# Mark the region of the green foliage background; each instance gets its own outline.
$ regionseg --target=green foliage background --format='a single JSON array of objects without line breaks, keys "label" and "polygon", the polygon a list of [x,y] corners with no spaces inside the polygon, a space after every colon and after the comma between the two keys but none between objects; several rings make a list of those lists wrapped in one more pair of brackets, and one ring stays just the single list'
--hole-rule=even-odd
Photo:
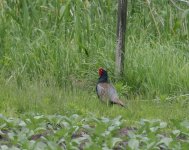
[{"label": "green foliage background", "polygon": [[[105,0],[38,0],[34,1],[24,0],[11,0],[7,1],[3,0],[0,3],[0,70],[2,82],[10,83],[15,80],[18,87],[23,87],[26,81],[44,81],[44,84],[51,85],[55,83],[58,86],[69,89],[87,87],[92,90],[97,78],[97,71],[98,67],[102,66],[109,70],[112,81],[115,81],[114,74],[114,57],[116,41],[117,1]],[[189,33],[188,29],[189,11],[188,3],[185,1],[180,1],[176,2],[167,0],[151,1],[133,0],[135,1],[128,1],[128,16],[127,31],[125,69],[124,75],[121,81],[115,86],[119,87],[124,86],[124,89],[119,89],[122,94],[139,95],[145,98],[152,98],[163,95],[167,96],[174,95],[187,94],[189,87],[189,65],[188,61],[189,57]]]},{"label": "green foliage background", "polygon": [[[116,37],[117,7],[117,0],[111,0],[0,0],[0,125],[0,149],[77,149],[82,146],[86,149],[116,149],[188,149],[189,137],[188,131],[189,125],[188,119],[189,109],[189,5],[187,0],[128,0],[128,14],[126,39],[125,70],[123,77],[119,80],[114,77]],[[111,107],[101,103],[97,98],[95,88],[98,77],[97,70],[101,66],[108,70],[111,82],[114,84],[127,108],[125,109],[115,105]],[[74,138],[79,133],[85,134]]]},{"label": "green foliage background", "polygon": [[[91,1],[85,0],[81,1],[67,0],[43,1],[11,0],[9,1],[1,1],[0,30],[1,37],[0,40],[0,65],[2,78],[10,79],[15,78],[20,87],[24,78],[50,80],[56,81],[59,86],[64,86],[67,82],[71,83],[79,78],[91,81],[96,80],[96,71],[99,65],[114,71],[114,56],[116,36],[115,34],[116,28],[116,23],[117,1]],[[179,10],[169,1],[129,1],[128,14],[125,75],[122,81],[135,91],[152,96],[161,93],[169,93],[181,91],[186,92],[189,86],[188,76],[189,72],[188,61],[188,8],[185,2],[177,4],[183,10]],[[110,73],[112,77],[114,73]]]}]

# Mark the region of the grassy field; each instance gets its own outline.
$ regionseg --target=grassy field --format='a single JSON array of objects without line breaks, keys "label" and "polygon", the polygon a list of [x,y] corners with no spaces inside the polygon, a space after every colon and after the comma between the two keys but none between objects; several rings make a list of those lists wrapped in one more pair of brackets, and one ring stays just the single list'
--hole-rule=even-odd
[{"label": "grassy field", "polygon": [[79,114],[83,116],[87,115],[92,113],[98,117],[104,116],[113,118],[120,115],[129,122],[134,122],[139,120],[142,118],[154,119],[153,118],[165,120],[173,119],[188,118],[189,109],[188,108],[188,94],[171,97],[158,97],[154,99],[143,99],[139,96],[129,96],[127,99],[125,96],[121,96],[122,99],[126,104],[128,108],[121,108],[117,105],[111,106],[100,102],[96,95],[95,89],[87,90],[79,88],[78,89],[72,88],[62,88],[51,85],[52,86],[46,86],[45,83],[38,81],[40,82],[30,82],[26,84],[24,88],[18,88],[16,84],[12,84],[2,83],[0,98],[1,96],[1,105],[0,110],[4,115],[13,116],[19,116],[19,114],[36,112],[49,115],[52,114],[65,114],[69,115],[74,114]]},{"label": "grassy field", "polygon": [[[189,94],[189,22],[188,5],[183,1],[174,3],[162,0],[156,2],[128,1],[128,12],[127,35],[126,41],[125,70],[123,77],[119,80],[114,77],[114,64],[116,41],[116,25],[117,1],[100,1],[50,0],[46,1],[12,0],[8,1],[2,0],[0,3],[0,113],[3,114],[0,118],[0,146],[3,142],[5,146],[0,148],[5,149],[12,146],[22,149],[37,149],[37,143],[45,149],[55,146],[57,150],[63,148],[56,145],[57,140],[60,139],[62,134],[72,136],[77,127],[78,132],[85,124],[81,121],[83,117],[89,120],[96,118],[97,122],[102,122],[94,125],[97,132],[90,132],[89,136],[93,139],[90,148],[96,149],[100,148],[94,146],[94,141],[98,142],[101,147],[112,149],[116,147],[116,143],[120,141],[122,146],[129,145],[129,149],[148,149],[152,148],[156,149],[161,148],[183,149],[188,147],[188,134]],[[105,67],[109,72],[110,80],[115,86],[121,98],[127,104],[127,110],[118,106],[108,106],[100,102],[97,98],[95,88],[98,77],[97,71],[99,67]],[[53,132],[56,133],[54,139],[50,138],[50,134],[46,134],[46,129],[42,130],[33,130],[49,122],[55,124],[62,123],[61,116],[58,115],[66,116],[71,119],[73,114],[77,114],[80,118],[78,122],[71,123],[68,121],[73,128],[68,128],[67,132],[58,129],[53,127]],[[100,131],[105,131],[118,116],[122,116],[121,123],[112,130],[111,135],[106,141],[105,144],[101,141],[104,137],[100,135]],[[114,139],[114,131],[118,129],[124,129],[125,127],[131,128],[137,127],[131,131],[138,136],[132,136],[127,134],[122,138]],[[26,134],[24,142],[22,142],[22,137],[12,136],[14,129],[17,130],[24,126],[23,133]],[[40,134],[46,138],[46,142],[37,139],[35,144],[27,141],[27,138]],[[85,138],[78,143],[66,138],[67,148],[79,147]],[[13,123],[8,123],[12,116],[16,123],[19,117],[25,122],[18,126]],[[44,115],[40,121],[35,124],[36,121],[32,117],[40,118],[39,115]],[[106,126],[102,117],[112,120]],[[149,132],[154,127],[162,130],[159,131]],[[28,119],[36,125],[29,126]],[[94,124],[90,120],[87,125]],[[50,142],[47,147],[43,144]],[[50,120],[52,114],[54,120]],[[70,140],[74,143],[69,145]],[[163,148],[161,143],[163,138]],[[138,148],[133,146],[138,144]],[[153,121],[155,118],[160,120]],[[55,120],[56,117],[61,120]],[[142,131],[145,131],[145,137]],[[146,141],[147,138],[152,139]],[[145,121],[141,119],[148,119]],[[73,123],[79,124],[78,126]]]}]

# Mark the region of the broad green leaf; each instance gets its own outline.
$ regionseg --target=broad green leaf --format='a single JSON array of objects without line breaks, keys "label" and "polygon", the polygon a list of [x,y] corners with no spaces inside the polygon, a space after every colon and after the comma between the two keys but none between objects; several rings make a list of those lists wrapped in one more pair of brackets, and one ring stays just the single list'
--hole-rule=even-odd
[{"label": "broad green leaf", "polygon": [[22,127],[25,127],[26,125],[26,123],[25,122],[21,120],[18,125]]},{"label": "broad green leaf", "polygon": [[16,133],[10,132],[7,134],[10,139],[13,140],[14,140],[15,134]]},{"label": "broad green leaf", "polygon": [[85,129],[90,129],[92,128],[88,125],[83,125],[82,127]]},{"label": "broad green leaf", "polygon": [[101,135],[105,137],[109,135],[110,135],[111,132],[110,131],[106,131],[101,134]]},{"label": "broad green leaf", "polygon": [[165,137],[161,139],[160,142],[157,143],[157,145],[161,144],[165,144],[168,148],[169,144],[174,140],[171,138]]},{"label": "broad green leaf", "polygon": [[189,129],[189,121],[187,120],[186,120],[182,122],[181,121],[181,125],[186,128]]},{"label": "broad green leaf", "polygon": [[34,119],[39,119],[44,118],[44,115],[37,115],[39,116],[34,116]]},{"label": "broad green leaf", "polygon": [[108,129],[110,131],[112,131],[118,128],[117,126],[111,125],[113,126],[109,126]]},{"label": "broad green leaf", "polygon": [[50,150],[56,149],[57,146],[59,146],[55,143],[51,141],[47,141],[48,149],[52,149]]},{"label": "broad green leaf", "polygon": [[150,130],[151,132],[155,132],[160,128],[156,126],[157,127],[151,127]]},{"label": "broad green leaf", "polygon": [[173,130],[172,133],[177,136],[182,132],[179,130]]},{"label": "broad green leaf", "polygon": [[9,147],[6,145],[2,145],[1,147],[0,145],[0,149],[3,150],[9,150]]},{"label": "broad green leaf", "polygon": [[0,129],[2,129],[8,125],[5,123],[1,125],[0,124]]},{"label": "broad green leaf", "polygon": [[0,114],[0,118],[4,120],[6,120],[6,117],[2,114]]},{"label": "broad green leaf", "polygon": [[119,116],[115,118],[112,120],[114,126],[119,126],[123,123],[120,121],[121,117],[121,116]]},{"label": "broad green leaf", "polygon": [[139,141],[136,139],[132,139],[128,141],[128,144],[131,149],[135,150],[139,149]]},{"label": "broad green leaf", "polygon": [[128,131],[128,137],[132,139],[136,138],[135,132],[134,134],[132,131]]},{"label": "broad green leaf", "polygon": [[65,121],[61,121],[61,123],[64,127],[69,128],[70,126],[70,124],[69,123]]},{"label": "broad green leaf", "polygon": [[41,142],[37,142],[35,146],[35,150],[43,150],[47,149],[47,145],[43,142],[39,141]]},{"label": "broad green leaf", "polygon": [[4,135],[4,134],[0,129],[0,135]]},{"label": "broad green leaf", "polygon": [[147,145],[147,149],[151,150],[155,145],[157,143],[155,142],[155,141],[148,144]]},{"label": "broad green leaf", "polygon": [[111,120],[108,118],[102,117],[101,120],[102,122],[107,123]]},{"label": "broad green leaf", "polygon": [[58,144],[61,144],[65,142],[65,140],[66,139],[62,138],[58,141]]},{"label": "broad green leaf", "polygon": [[167,127],[167,123],[165,122],[160,122],[160,128],[164,128]]},{"label": "broad green leaf", "polygon": [[112,147],[117,146],[115,145],[119,142],[121,142],[124,141],[120,138],[113,137],[112,140]]}]

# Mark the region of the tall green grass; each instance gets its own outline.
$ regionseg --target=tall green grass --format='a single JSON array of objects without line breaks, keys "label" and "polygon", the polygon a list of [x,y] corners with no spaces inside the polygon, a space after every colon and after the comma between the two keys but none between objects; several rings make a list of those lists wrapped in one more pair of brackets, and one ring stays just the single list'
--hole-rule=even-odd
[{"label": "tall green grass", "polygon": [[[19,0],[16,1],[12,0],[8,1],[2,0],[0,4],[0,67],[1,79],[6,81],[7,84],[16,81],[17,87],[22,88],[27,87],[24,81],[43,81],[48,86],[54,84],[58,86],[70,89],[79,88],[88,89],[88,91],[94,91],[94,87],[97,79],[97,70],[100,65],[108,69],[112,82],[115,82],[114,73],[114,56],[116,37],[116,25],[117,1],[100,1],[51,0],[39,1]],[[135,95],[139,95],[144,98],[157,98],[155,97],[178,95],[187,93],[189,88],[188,49],[189,42],[188,23],[188,7],[183,1],[176,5],[183,9],[180,10],[168,1],[129,1],[127,32],[125,68],[125,73],[121,81],[116,86],[124,85],[124,88],[120,90],[122,94]]]},{"label": "tall green grass", "polygon": [[[123,77],[119,80],[114,77],[115,62],[116,32],[117,1],[107,0],[13,0],[0,0],[0,122],[2,123],[0,132],[0,147],[5,149],[17,147],[28,149],[54,147],[66,146],[71,148],[81,146],[81,142],[85,141],[83,134],[89,139],[91,146],[96,148],[96,144],[111,148],[120,140],[124,139],[124,144],[132,149],[139,147],[153,147],[160,148],[177,147],[188,148],[187,137],[189,106],[189,39],[189,16],[188,5],[183,1],[169,1],[165,0],[153,1],[148,0],[144,1],[129,0],[125,61],[125,71]],[[126,109],[116,105],[102,104],[96,95],[95,88],[98,77],[97,70],[100,66],[107,69],[111,80],[114,84],[122,101],[127,105]],[[117,138],[117,132],[127,134],[123,137]],[[82,135],[77,139],[73,138],[81,131]],[[30,141],[34,136],[39,138]],[[53,131],[48,135],[45,131]],[[3,115],[12,117],[7,118]],[[70,118],[63,116],[71,116]]]}]

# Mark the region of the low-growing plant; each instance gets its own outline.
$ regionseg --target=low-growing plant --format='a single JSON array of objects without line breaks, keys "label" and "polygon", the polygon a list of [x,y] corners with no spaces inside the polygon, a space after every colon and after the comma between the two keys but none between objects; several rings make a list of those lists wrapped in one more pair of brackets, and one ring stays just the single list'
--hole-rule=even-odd
[{"label": "low-growing plant", "polygon": [[22,115],[21,118],[8,118],[2,115],[0,117],[0,124],[1,122],[0,131],[0,145],[1,149],[7,149],[11,148],[22,149],[134,149],[185,149],[189,144],[189,137],[188,128],[189,123],[187,120],[181,121],[176,122],[180,127],[173,126],[169,127],[169,124],[163,121],[159,120],[151,120],[143,119],[131,127],[127,126],[125,121],[120,116],[113,119],[102,117],[97,119],[94,115],[85,117],[75,114],[68,117],[60,115],[40,115],[29,114],[25,115]]}]

